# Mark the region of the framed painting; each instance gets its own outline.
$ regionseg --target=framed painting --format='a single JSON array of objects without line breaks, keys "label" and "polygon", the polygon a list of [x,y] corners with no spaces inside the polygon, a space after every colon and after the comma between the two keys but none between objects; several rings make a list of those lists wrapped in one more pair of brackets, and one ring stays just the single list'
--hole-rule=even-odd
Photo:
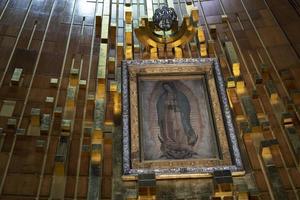
[{"label": "framed painting", "polygon": [[178,60],[157,60],[127,61],[122,64],[122,105],[123,127],[123,167],[124,177],[129,179],[141,173],[155,173],[157,178],[203,177],[209,176],[215,170],[229,169],[234,174],[244,173],[234,128],[221,72],[217,60],[213,59],[182,59]]}]

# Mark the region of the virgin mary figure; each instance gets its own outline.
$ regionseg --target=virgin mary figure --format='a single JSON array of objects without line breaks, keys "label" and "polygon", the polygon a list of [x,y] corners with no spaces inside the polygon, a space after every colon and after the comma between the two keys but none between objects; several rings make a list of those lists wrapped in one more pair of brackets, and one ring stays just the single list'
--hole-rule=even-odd
[{"label": "virgin mary figure", "polygon": [[162,85],[163,89],[163,93],[160,95],[156,104],[157,110],[158,120],[158,124],[160,128],[160,133],[158,137],[161,143],[161,151],[162,153],[161,158],[172,159],[184,159],[191,158],[198,153],[193,152],[193,146],[197,143],[198,137],[192,127],[190,121],[190,106],[189,101],[185,94],[177,89],[174,82],[163,82]]}]

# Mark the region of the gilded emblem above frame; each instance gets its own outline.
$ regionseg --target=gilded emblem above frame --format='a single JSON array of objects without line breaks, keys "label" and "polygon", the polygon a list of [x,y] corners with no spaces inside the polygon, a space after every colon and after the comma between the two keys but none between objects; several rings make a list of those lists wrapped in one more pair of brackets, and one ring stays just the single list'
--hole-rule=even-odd
[{"label": "gilded emblem above frame", "polygon": [[230,170],[234,174],[243,174],[243,168],[233,123],[223,79],[217,59],[200,59],[147,60],[135,61],[123,61],[122,66],[122,105],[123,127],[123,171],[124,179],[129,179],[143,173],[155,173],[157,178],[172,178],[205,177],[210,176],[214,170]]}]

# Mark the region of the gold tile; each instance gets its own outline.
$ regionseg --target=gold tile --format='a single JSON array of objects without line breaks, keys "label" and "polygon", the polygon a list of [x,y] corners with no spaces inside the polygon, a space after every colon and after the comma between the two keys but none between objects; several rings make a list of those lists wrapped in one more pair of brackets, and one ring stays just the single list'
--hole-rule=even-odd
[{"label": "gold tile", "polygon": [[126,60],[132,60],[133,58],[132,46],[126,46],[125,52],[125,56]]},{"label": "gold tile", "polygon": [[180,47],[176,47],[174,48],[175,54],[175,58],[182,58],[183,57],[183,53],[181,48]]},{"label": "gold tile", "polygon": [[204,31],[202,27],[198,27],[197,37],[199,42],[200,43],[204,43],[205,41],[205,36]]},{"label": "gold tile", "polygon": [[36,108],[32,108],[31,111],[31,125],[34,126],[40,126],[40,109]]},{"label": "gold tile", "polygon": [[101,33],[101,28],[102,16],[96,16],[96,24],[95,31],[96,37],[100,37]]},{"label": "gold tile", "polygon": [[109,35],[109,16],[103,16],[102,20],[101,35],[101,42],[105,42],[107,43]]},{"label": "gold tile", "polygon": [[207,51],[206,43],[202,43],[204,44],[200,44],[200,56],[203,57],[207,57],[208,56]]},{"label": "gold tile", "polygon": [[22,76],[23,69],[21,68],[15,68],[11,79],[11,83],[14,85],[18,85],[20,80]]},{"label": "gold tile", "polygon": [[129,24],[132,23],[132,10],[131,6],[125,6],[124,9],[124,15],[125,23]]},{"label": "gold tile", "polygon": [[97,78],[100,79],[105,79],[106,77],[106,69],[107,59],[107,55],[108,45],[105,43],[101,43],[100,46],[100,52],[98,64]]},{"label": "gold tile", "polygon": [[157,48],[150,48],[150,59],[158,59],[158,52]]},{"label": "gold tile", "polygon": [[16,103],[15,101],[4,100],[0,111],[0,116],[5,117],[11,117],[13,114]]}]

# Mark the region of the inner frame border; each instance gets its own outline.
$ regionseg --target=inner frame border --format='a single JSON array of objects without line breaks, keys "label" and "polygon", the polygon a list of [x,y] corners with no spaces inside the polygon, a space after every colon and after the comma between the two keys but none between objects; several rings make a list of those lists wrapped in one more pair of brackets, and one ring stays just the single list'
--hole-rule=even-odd
[{"label": "inner frame border", "polygon": [[[141,132],[139,133],[140,137],[139,139],[140,145],[139,143],[140,157],[141,163],[168,163],[172,162],[174,166],[179,167],[176,161],[183,162],[187,164],[190,163],[190,165],[199,165],[199,161],[198,163],[197,160],[203,161],[203,165],[212,161],[223,162],[220,160],[224,160],[224,156],[221,150],[223,148],[229,150],[225,146],[221,147],[219,134],[222,134],[218,130],[216,121],[214,116],[215,116],[217,111],[214,108],[211,95],[211,90],[217,88],[215,87],[208,86],[209,82],[213,80],[209,80],[207,79],[211,79],[210,72],[205,70],[205,73],[201,72],[193,74],[188,73],[186,74],[171,74],[167,78],[163,77],[167,73],[162,71],[162,74],[154,74],[156,75],[151,74],[149,75],[145,74],[137,76],[137,87],[138,95],[137,93],[138,99],[138,117],[140,129]],[[144,123],[142,119],[143,114],[140,109],[142,106],[140,95],[141,95],[140,81],[146,77],[147,80],[154,80],[158,81],[163,80],[167,81],[170,80],[180,81],[182,77],[191,77],[192,76],[198,77],[192,80],[198,80],[203,82],[203,88],[205,95],[205,102],[207,106],[208,118],[213,134],[213,137],[216,144],[216,153],[215,157],[203,158],[184,159],[158,160],[160,159],[149,160],[145,160],[142,155],[145,153],[145,148],[143,148],[143,140],[144,134],[141,129]],[[223,127],[218,126],[219,128],[223,129],[226,143],[227,147],[228,145],[224,124]],[[230,156],[227,162],[231,162]],[[156,168],[163,167],[154,165]],[[150,166],[153,168],[153,165]],[[147,168],[146,166],[143,168]]]}]

